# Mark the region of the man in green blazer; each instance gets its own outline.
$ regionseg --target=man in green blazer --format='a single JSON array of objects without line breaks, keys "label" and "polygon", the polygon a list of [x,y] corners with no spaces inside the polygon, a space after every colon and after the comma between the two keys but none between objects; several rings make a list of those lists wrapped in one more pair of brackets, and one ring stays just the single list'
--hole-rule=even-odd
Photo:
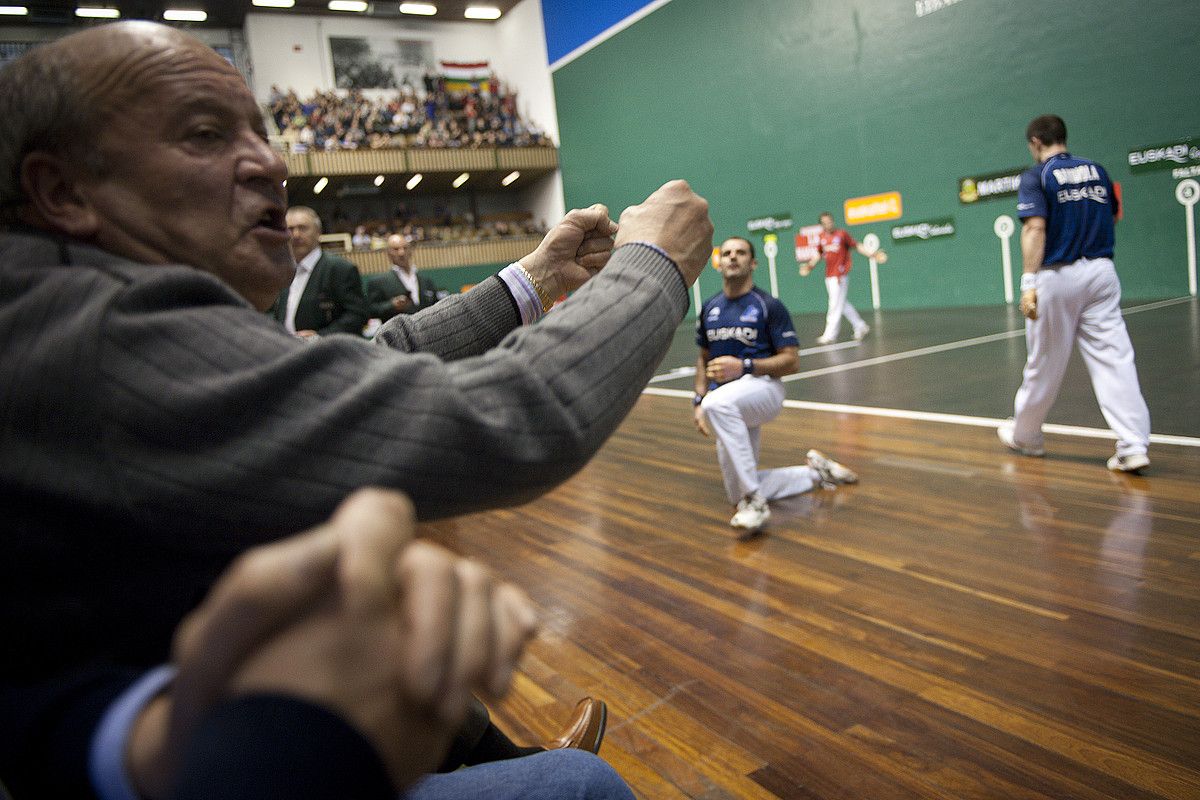
[{"label": "man in green blazer", "polygon": [[388,254],[393,266],[386,272],[368,278],[367,295],[371,317],[376,317],[385,322],[399,313],[408,314],[414,313],[433,304],[445,294],[427,277],[418,273],[411,261],[409,244],[403,236],[393,234],[387,241]]},{"label": "man in green blazer", "polygon": [[308,207],[296,206],[287,210],[286,221],[291,238],[290,246],[298,268],[291,285],[283,289],[269,312],[291,332],[301,337],[342,332],[360,335],[368,317],[368,309],[357,267],[347,260],[323,252],[319,246],[321,223],[315,211]]}]

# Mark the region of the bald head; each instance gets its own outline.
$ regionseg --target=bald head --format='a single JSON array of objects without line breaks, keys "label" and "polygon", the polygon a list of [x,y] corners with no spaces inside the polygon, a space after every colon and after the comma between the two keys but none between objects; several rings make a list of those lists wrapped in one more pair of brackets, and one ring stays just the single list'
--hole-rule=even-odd
[{"label": "bald head", "polygon": [[387,238],[387,250],[390,261],[396,266],[407,272],[411,269],[410,253],[409,244],[403,236],[397,234],[393,234]]},{"label": "bald head", "polygon": [[286,224],[285,164],[270,147],[261,112],[240,74],[211,48],[185,33],[152,22],[125,22],[93,28],[35,49],[0,74],[0,192],[7,221],[18,220],[146,265],[183,264],[213,273],[259,308],[267,307],[294,274]]},{"label": "bald head", "polygon": [[127,103],[136,100],[141,79],[162,60],[187,53],[196,58],[209,57],[224,61],[199,40],[173,28],[145,21],[129,21],[95,27],[35,48],[0,72],[0,212],[6,222],[15,221],[17,210],[26,200],[20,174],[22,161],[33,149],[54,153],[95,174],[102,174],[107,165],[103,154],[96,146],[96,136]]}]

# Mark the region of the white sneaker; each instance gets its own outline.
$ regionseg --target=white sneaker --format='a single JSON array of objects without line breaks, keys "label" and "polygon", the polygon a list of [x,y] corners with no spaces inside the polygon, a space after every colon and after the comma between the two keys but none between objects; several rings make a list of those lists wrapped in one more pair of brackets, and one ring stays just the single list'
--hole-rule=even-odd
[{"label": "white sneaker", "polygon": [[823,335],[816,339],[816,342],[821,345],[826,345],[834,343],[836,337],[830,337]]},{"label": "white sneaker", "polygon": [[853,337],[855,341],[862,341],[869,334],[871,329],[869,325],[865,324],[862,327],[854,331]]},{"label": "white sneaker", "polygon": [[807,452],[807,465],[819,473],[822,485],[826,488],[832,488],[840,484],[852,484],[858,481],[858,475],[847,467],[829,458],[819,451],[814,449]]},{"label": "white sneaker", "polygon": [[736,512],[730,522],[731,527],[751,531],[760,530],[770,518],[770,511],[766,500],[756,493],[755,493],[744,498],[738,503]]},{"label": "white sneaker", "polygon": [[1001,423],[997,430],[998,438],[1010,449],[1025,456],[1038,457],[1042,457],[1046,454],[1043,447],[1031,447],[1019,444],[1015,440],[1015,421],[1011,418]]},{"label": "white sneaker", "polygon": [[1149,466],[1150,460],[1146,454],[1134,454],[1125,456],[1117,455],[1112,456],[1107,462],[1107,467],[1109,470],[1129,473],[1140,473],[1141,470]]}]

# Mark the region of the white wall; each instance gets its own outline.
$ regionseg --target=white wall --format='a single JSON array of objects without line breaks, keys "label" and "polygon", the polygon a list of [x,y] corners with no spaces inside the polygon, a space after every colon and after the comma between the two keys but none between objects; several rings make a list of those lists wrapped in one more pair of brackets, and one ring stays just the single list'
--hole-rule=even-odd
[{"label": "white wall", "polygon": [[328,40],[333,36],[391,37],[432,42],[434,60],[461,61],[486,60],[493,64],[499,64],[494,25],[490,23],[455,23],[374,19],[348,15],[344,17],[251,13],[246,16],[246,36],[255,68],[254,94],[261,101],[266,101],[273,83],[283,89],[294,88],[303,99],[317,89],[328,90],[335,86]]},{"label": "white wall", "polygon": [[[496,65],[496,74],[518,89],[519,110],[522,117],[534,121],[557,143],[559,139],[557,115],[552,78],[549,70],[542,15],[541,0],[523,0],[495,24],[495,32],[500,51]],[[553,174],[537,181],[522,193],[524,202],[537,218],[552,225],[563,216],[565,210],[561,174],[557,169]]]}]

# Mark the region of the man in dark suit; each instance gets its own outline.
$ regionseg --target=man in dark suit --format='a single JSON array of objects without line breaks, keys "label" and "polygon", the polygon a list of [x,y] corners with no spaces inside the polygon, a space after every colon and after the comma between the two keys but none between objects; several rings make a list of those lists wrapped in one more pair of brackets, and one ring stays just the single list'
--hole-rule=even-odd
[{"label": "man in dark suit", "polygon": [[367,295],[371,316],[386,322],[398,313],[411,314],[431,305],[440,299],[441,293],[431,279],[419,273],[411,261],[409,244],[403,236],[394,234],[387,239],[388,256],[393,265],[390,271],[368,278]]},{"label": "man in dark suit", "polygon": [[360,335],[368,317],[367,303],[363,293],[360,274],[353,263],[322,251],[319,245],[321,222],[315,211],[309,207],[298,206],[288,209],[286,219],[291,249],[297,268],[291,285],[281,292],[271,309],[271,314],[291,332],[301,337],[342,332]]}]

